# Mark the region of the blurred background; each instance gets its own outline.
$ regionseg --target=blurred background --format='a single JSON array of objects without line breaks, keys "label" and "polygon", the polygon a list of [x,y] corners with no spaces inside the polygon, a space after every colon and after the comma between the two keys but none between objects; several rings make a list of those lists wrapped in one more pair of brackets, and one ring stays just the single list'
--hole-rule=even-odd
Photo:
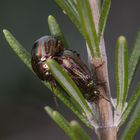
[{"label": "blurred background", "polygon": [[[29,71],[26,67],[12,51],[8,46],[7,42],[6,42],[2,33],[2,29],[6,28],[12,32],[20,43],[31,53],[32,46],[35,40],[44,35],[48,35],[50,34],[48,29],[47,20],[48,15],[52,14],[58,21],[71,48],[78,51],[85,60],[86,56],[86,52],[84,40],[78,31],[68,18],[62,13],[62,11],[56,4],[53,0],[26,0],[22,1],[16,0],[0,0],[0,140],[53,140],[58,139],[65,140],[69,139],[49,117],[45,112],[43,108],[44,106],[48,105],[60,111],[68,120],[77,119],[70,110],[66,108],[63,104],[59,102],[59,106],[56,107],[53,97],[52,93],[41,84],[40,80]],[[112,4],[105,32],[105,39],[108,58],[109,68],[109,74],[111,86],[112,94],[115,98],[115,76],[114,72],[115,66],[114,60],[115,56],[115,52],[116,40],[119,35],[123,35],[127,36],[129,49],[130,53],[134,42],[137,30],[140,26],[140,7],[139,9],[140,1],[138,0],[112,0]],[[140,74],[138,69],[135,78],[136,78],[132,85],[131,90],[132,91],[140,78]],[[88,133],[96,140],[95,134],[87,129]],[[135,140],[139,140],[140,134],[137,133]]]}]

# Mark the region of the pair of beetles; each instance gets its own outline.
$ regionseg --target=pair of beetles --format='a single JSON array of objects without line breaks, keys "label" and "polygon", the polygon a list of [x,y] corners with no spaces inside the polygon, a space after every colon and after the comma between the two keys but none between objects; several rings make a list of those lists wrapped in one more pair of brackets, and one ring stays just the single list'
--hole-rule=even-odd
[{"label": "pair of beetles", "polygon": [[75,51],[69,50],[64,48],[64,46],[61,40],[57,39],[56,37],[50,36],[44,36],[39,39],[34,43],[31,54],[32,55],[31,64],[32,62],[32,67],[37,76],[41,79],[41,80],[51,82],[49,83],[53,85],[52,86],[56,87],[58,83],[57,82],[52,75],[46,62],[47,62],[48,59],[52,59],[56,61],[69,75],[72,78],[83,94],[84,98],[89,102],[93,102],[95,103],[100,99],[98,98],[102,97],[98,89],[98,85],[96,81],[91,74],[88,68],[83,62],[81,59],[79,54]]}]

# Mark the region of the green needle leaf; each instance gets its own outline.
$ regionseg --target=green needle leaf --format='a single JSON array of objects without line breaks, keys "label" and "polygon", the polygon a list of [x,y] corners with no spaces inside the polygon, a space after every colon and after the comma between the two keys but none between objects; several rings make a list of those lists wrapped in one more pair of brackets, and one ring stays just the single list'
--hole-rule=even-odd
[{"label": "green needle leaf", "polygon": [[117,90],[117,107],[121,107],[121,109],[123,109],[125,104],[125,101],[127,96],[127,92],[128,78],[128,55],[127,42],[125,38],[126,37],[120,36],[118,39],[117,43],[116,54],[116,74]]},{"label": "green needle leaf", "polygon": [[73,106],[73,105],[70,100],[65,97],[64,95],[66,95],[66,93],[62,88],[58,87],[53,89],[53,92],[50,84],[46,82],[42,82],[45,86],[49,88],[55,95],[56,96],[71,110],[86,126],[92,129],[93,128],[89,123],[85,117],[83,116],[81,112],[79,112],[77,108]]},{"label": "green needle leaf", "polygon": [[75,0],[66,0],[68,4],[75,12],[76,13],[77,13],[76,4]]},{"label": "green needle leaf", "polygon": [[91,56],[94,57],[99,57],[100,55],[98,43],[98,39],[97,36],[94,22],[91,10],[89,3],[89,1],[87,0],[77,0],[77,7],[80,18],[81,25],[82,31],[84,34],[84,36],[89,48]]},{"label": "green needle leaf", "polygon": [[87,133],[84,131],[77,121],[71,121],[70,124],[70,126],[73,131],[77,137],[77,140],[91,140]]},{"label": "green needle leaf", "polygon": [[97,0],[98,4],[99,12],[101,12],[102,4],[101,0]]},{"label": "green needle leaf", "polygon": [[4,29],[3,32],[5,36],[5,37],[11,48],[26,65],[30,70],[32,70],[31,63],[30,57],[31,58],[29,53],[27,52],[25,48],[23,48],[23,47],[14,37],[8,30]]},{"label": "green needle leaf", "polygon": [[56,3],[60,6],[63,11],[64,9],[64,12],[71,20],[79,30],[83,35],[81,28],[80,21],[79,22],[79,17],[76,7],[76,3],[74,1],[70,0],[55,0]]},{"label": "green needle leaf", "polygon": [[135,91],[134,92],[134,93],[130,99],[128,103],[128,105],[125,112],[124,113],[122,117],[121,122],[119,126],[119,127],[125,122],[128,117],[134,106],[138,100],[140,96],[140,83],[139,83]]},{"label": "green needle leaf", "polygon": [[139,31],[137,36],[136,41],[134,45],[134,47],[130,56],[128,68],[128,75],[129,73],[128,77],[129,75],[128,84],[128,89],[133,79],[135,73],[140,61],[140,31]]},{"label": "green needle leaf", "polygon": [[[34,73],[32,70],[31,61],[31,57],[30,55],[26,50],[15,38],[8,30],[3,30],[3,32],[7,41],[9,44],[11,48],[21,60],[23,62],[24,62],[27,67]],[[89,127],[91,128],[90,124],[88,122],[82,115],[72,104],[64,95],[67,94],[61,89],[56,88],[54,89],[53,90],[54,94],[69,108],[76,114],[79,119]],[[42,83],[52,91],[52,89],[49,83],[42,81]]]},{"label": "green needle leaf", "polygon": [[46,111],[49,115],[58,125],[65,133],[66,134],[72,139],[70,140],[77,140],[77,139],[70,126],[69,123],[59,112],[55,111],[49,107],[48,106],[46,107],[45,108]]},{"label": "green needle leaf", "polygon": [[47,65],[48,65],[53,76],[58,82],[65,90],[77,103],[77,106],[78,104],[80,108],[81,106],[81,108],[85,113],[90,112],[91,112],[88,105],[86,101],[82,95],[82,94],[74,82],[68,74],[69,73],[66,73],[58,63],[54,60],[47,60]]},{"label": "green needle leaf", "polygon": [[103,35],[106,23],[108,15],[110,9],[111,1],[109,0],[104,0],[103,3],[101,11],[100,19],[99,20],[98,33],[98,37],[99,45],[101,40],[101,39]]},{"label": "green needle leaf", "polygon": [[[121,140],[133,140],[134,139],[134,135],[135,135],[140,126],[140,98],[139,100],[133,112],[132,111],[132,116],[130,117],[130,121],[128,123],[122,136]],[[140,88],[138,92],[140,93]]]},{"label": "green needle leaf", "polygon": [[68,48],[68,45],[61,30],[58,23],[57,22],[55,18],[51,15],[49,16],[48,17],[48,23],[51,34],[59,39],[63,42],[64,46],[64,47]]}]

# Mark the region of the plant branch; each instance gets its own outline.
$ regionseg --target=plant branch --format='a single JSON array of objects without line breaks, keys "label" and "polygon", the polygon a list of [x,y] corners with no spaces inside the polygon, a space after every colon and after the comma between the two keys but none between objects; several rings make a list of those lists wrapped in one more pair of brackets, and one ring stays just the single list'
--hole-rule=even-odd
[{"label": "plant branch", "polygon": [[[116,140],[116,134],[117,132],[115,126],[114,128],[113,115],[111,101],[110,102],[104,99],[105,98],[100,98],[97,104],[97,109],[99,113],[99,123],[100,121],[99,127],[96,131],[97,134],[100,140]],[[106,98],[110,99],[110,94],[109,81],[108,77],[107,60],[105,46],[104,40],[102,36],[101,42],[99,45],[101,56],[100,58],[92,58],[91,63],[93,70],[96,75],[97,81],[101,82],[105,82],[106,83],[103,87],[103,85],[99,85],[99,89],[101,96],[105,97]],[[96,30],[97,33],[98,31],[98,27],[99,19],[100,15],[98,7],[98,3],[97,0],[89,0],[90,6],[91,6],[92,14],[94,19]]]},{"label": "plant branch", "polygon": [[[101,40],[99,46],[101,54],[101,56],[104,62],[103,61],[104,65],[104,74],[106,78],[106,83],[109,97],[111,98],[110,91],[109,80],[108,75],[107,60],[106,52],[104,39],[102,35]],[[100,15],[98,7],[98,3],[97,0],[89,0],[90,5],[92,12],[92,13],[94,20],[95,24],[96,32],[98,32],[98,27]],[[96,61],[98,61],[97,59]]]},{"label": "plant branch", "polygon": [[97,133],[99,140],[116,140],[117,138],[116,137],[117,129],[115,127],[111,127],[109,128],[102,128],[98,129],[98,133],[99,131],[98,135]]},{"label": "plant branch", "polygon": [[[99,100],[97,104],[97,108],[99,115],[99,128],[97,130],[97,135],[98,135],[100,140],[116,140],[116,127],[114,125],[113,119],[113,115],[111,101],[110,102],[103,98],[99,98]],[[106,77],[104,75],[105,67],[104,65],[102,66],[96,71],[97,81],[104,82],[102,81],[106,81]],[[99,87],[100,95],[106,98],[110,99],[108,95],[107,85],[106,87],[106,85],[102,86],[104,85],[99,85]],[[102,64],[101,58],[100,61],[94,61],[93,65],[97,67],[98,65],[99,67],[99,63]]]}]

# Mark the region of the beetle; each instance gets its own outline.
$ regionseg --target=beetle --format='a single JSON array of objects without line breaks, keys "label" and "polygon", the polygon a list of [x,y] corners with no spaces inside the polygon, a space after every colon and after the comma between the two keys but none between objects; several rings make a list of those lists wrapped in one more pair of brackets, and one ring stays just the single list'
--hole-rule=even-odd
[{"label": "beetle", "polygon": [[52,36],[44,36],[42,37],[35,41],[35,42],[32,49],[31,54],[32,58],[31,59],[32,68],[33,70],[36,74],[41,80],[45,80],[50,82],[54,81],[54,78],[52,76],[46,63],[46,61],[48,58],[59,57],[63,51],[64,49],[62,42],[56,38]]},{"label": "beetle", "polygon": [[64,50],[63,55],[60,57],[58,57],[58,61],[59,63],[75,82],[78,87],[79,87],[83,94],[83,95],[88,102],[94,102],[96,103],[99,99],[100,95],[101,96],[99,91],[98,88],[98,84],[96,80],[97,79],[94,79],[90,72],[88,68],[81,59],[79,54],[75,51],[69,50]]}]

